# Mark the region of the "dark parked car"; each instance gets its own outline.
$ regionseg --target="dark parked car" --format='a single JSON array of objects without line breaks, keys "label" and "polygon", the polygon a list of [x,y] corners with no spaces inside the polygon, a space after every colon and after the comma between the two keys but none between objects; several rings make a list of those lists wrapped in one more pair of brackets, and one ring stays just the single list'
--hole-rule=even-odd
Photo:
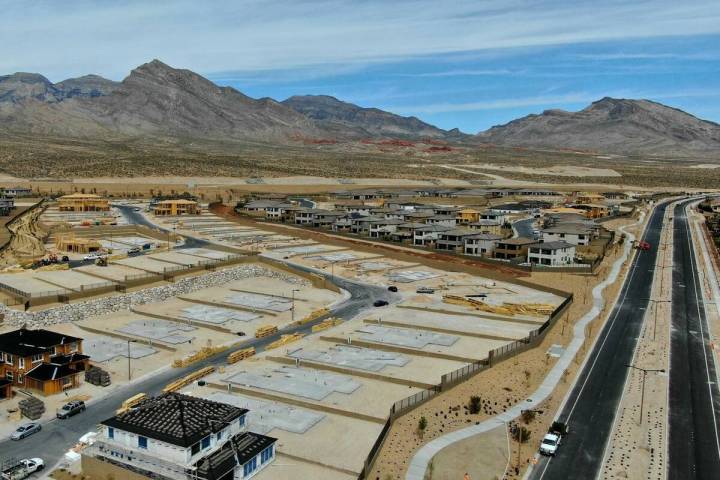
[{"label": "dark parked car", "polygon": [[397,292],[398,290],[399,289],[395,286],[389,286],[388,289],[390,292]]},{"label": "dark parked car", "polygon": [[384,300],[378,300],[374,302],[374,306],[377,307],[387,306],[388,304],[388,302]]},{"label": "dark parked car", "polygon": [[65,255],[66,256],[62,256],[62,262],[66,262],[65,263],[70,261],[69,256]]},{"label": "dark parked car", "polygon": [[71,401],[66,404],[58,410],[56,415],[58,419],[66,419],[79,413],[85,411],[86,407],[84,401]]},{"label": "dark parked car", "polygon": [[39,432],[42,428],[40,424],[36,422],[32,422],[20,426],[10,436],[11,440],[20,440],[35,433]]}]

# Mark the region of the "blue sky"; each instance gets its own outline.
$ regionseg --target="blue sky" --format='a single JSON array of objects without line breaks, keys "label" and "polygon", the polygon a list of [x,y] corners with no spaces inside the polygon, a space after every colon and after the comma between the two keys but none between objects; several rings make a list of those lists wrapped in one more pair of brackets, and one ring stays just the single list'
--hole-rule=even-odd
[{"label": "blue sky", "polygon": [[604,96],[651,99],[689,111],[699,117],[720,122],[720,1],[592,1],[455,0],[451,2],[420,0],[247,0],[202,2],[179,0],[173,2],[128,0],[115,2],[67,0],[60,9],[52,1],[27,2],[0,0],[0,74],[22,71],[41,72],[53,81],[93,72],[119,81],[134,67],[156,57],[177,68],[189,68],[223,85],[230,85],[253,97],[269,96],[281,100],[295,94],[327,94],[364,106],[374,106],[405,115],[414,115],[437,126],[473,132],[548,108],[579,109]]}]

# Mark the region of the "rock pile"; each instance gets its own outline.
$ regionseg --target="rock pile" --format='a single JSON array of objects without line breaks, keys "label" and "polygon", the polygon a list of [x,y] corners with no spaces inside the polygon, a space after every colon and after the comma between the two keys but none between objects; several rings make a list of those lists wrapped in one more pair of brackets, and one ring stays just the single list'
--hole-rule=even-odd
[{"label": "rock pile", "polygon": [[172,284],[140,290],[135,292],[70,304],[37,312],[23,312],[10,309],[0,304],[0,313],[4,313],[6,322],[12,326],[19,326],[24,324],[29,328],[40,328],[54,324],[79,321],[89,317],[123,310],[127,310],[136,305],[161,302],[175,296],[187,294],[202,289],[226,284],[237,280],[262,276],[273,278],[277,278],[292,284],[308,284],[307,280],[282,272],[273,270],[254,264],[248,264],[193,277],[183,278]]}]

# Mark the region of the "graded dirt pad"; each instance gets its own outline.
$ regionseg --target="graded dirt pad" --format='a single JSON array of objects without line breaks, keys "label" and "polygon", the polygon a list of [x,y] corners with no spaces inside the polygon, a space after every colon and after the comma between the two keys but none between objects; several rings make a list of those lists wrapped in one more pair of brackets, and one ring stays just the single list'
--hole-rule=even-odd
[{"label": "graded dirt pad", "polygon": [[[250,410],[248,417],[248,430],[278,438],[278,452],[332,467],[359,473],[365,458],[364,451],[368,439],[376,437],[382,428],[381,424],[329,413],[323,413],[280,403],[255,399],[244,395],[215,392],[206,396],[212,400],[219,401]],[[199,390],[199,394],[206,394],[206,390]]]},{"label": "graded dirt pad", "polygon": [[230,257],[231,254],[222,251],[209,249],[205,248],[184,248],[178,251],[184,254],[198,256],[198,257],[216,260],[224,260]]},{"label": "graded dirt pad", "polygon": [[144,271],[122,265],[114,263],[105,267],[93,265],[89,265],[76,268],[75,271],[85,273],[100,278],[105,278],[120,283],[126,282],[130,278],[137,278],[143,276],[153,275]]},{"label": "graded dirt pad", "polygon": [[206,263],[210,260],[196,256],[183,254],[181,249],[177,251],[161,252],[152,254],[152,259],[162,261],[174,265],[180,265],[186,267],[192,267],[197,266],[203,263]]},{"label": "graded dirt pad", "polygon": [[117,332],[134,337],[138,337],[152,341],[158,341],[169,344],[176,344],[190,341],[191,337],[182,334],[192,332],[195,327],[173,322],[158,319],[144,318],[130,322],[120,328],[116,329]]},{"label": "graded dirt pad", "polygon": [[533,330],[538,328],[539,324],[523,323],[508,321],[501,319],[484,318],[466,314],[445,314],[429,311],[424,311],[416,309],[396,308],[390,308],[377,315],[384,321],[403,326],[445,330],[453,333],[479,335],[510,340],[524,338]]},{"label": "graded dirt pad", "polygon": [[146,255],[141,256],[131,257],[112,261],[112,264],[116,264],[136,269],[139,273],[143,271],[158,274],[186,269],[186,267],[153,259],[152,256]]},{"label": "graded dirt pad", "polygon": [[306,255],[317,254],[323,252],[331,252],[341,250],[345,250],[344,248],[330,245],[318,244],[302,245],[284,248],[276,249],[271,252],[292,257],[298,255]]},{"label": "graded dirt pad", "polygon": [[90,289],[110,287],[115,283],[111,281],[102,279],[76,270],[59,270],[57,271],[39,271],[35,273],[36,278],[61,288],[63,287],[78,292]]},{"label": "graded dirt pad", "polygon": [[611,169],[606,169],[568,165],[555,165],[542,168],[525,167],[516,165],[512,166],[508,165],[496,165],[485,163],[477,163],[479,164],[459,165],[455,166],[473,169],[505,171],[517,173],[545,175],[572,177],[618,177],[622,176],[616,171]]},{"label": "graded dirt pad", "polygon": [[37,297],[70,293],[70,290],[46,282],[37,277],[34,273],[28,272],[11,274],[4,274],[0,275],[0,288],[3,287],[11,291],[15,291],[26,297]]},{"label": "graded dirt pad", "polygon": [[300,348],[294,350],[288,351],[287,356],[291,358],[300,360],[301,362],[306,361],[334,366],[371,372],[382,372],[386,367],[393,366],[403,367],[411,360],[405,355],[400,353],[388,352],[362,347],[357,347],[350,345],[335,345],[323,350],[308,350]]}]

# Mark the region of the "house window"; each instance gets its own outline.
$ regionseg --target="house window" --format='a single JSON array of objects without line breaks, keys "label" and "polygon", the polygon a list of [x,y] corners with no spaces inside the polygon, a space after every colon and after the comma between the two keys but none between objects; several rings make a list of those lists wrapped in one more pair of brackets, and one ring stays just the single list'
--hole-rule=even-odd
[{"label": "house window", "polygon": [[208,448],[210,445],[210,436],[209,436],[202,439],[201,444],[201,448],[204,449]]},{"label": "house window", "polygon": [[55,356],[57,353],[57,349],[54,345],[52,348],[51,346],[50,352],[51,356]]},{"label": "house window", "polygon": [[244,476],[247,476],[253,473],[257,468],[257,457],[254,457],[253,459],[249,461],[243,466]]},{"label": "house window", "polygon": [[138,448],[143,449],[147,449],[148,447],[148,440],[147,438],[142,436],[138,436]]},{"label": "house window", "polygon": [[222,440],[224,432],[225,431],[221,431],[216,434],[216,439],[218,442]]},{"label": "house window", "polygon": [[194,455],[200,452],[200,443],[198,442],[191,446],[191,455]]},{"label": "house window", "polygon": [[14,377],[13,376],[13,372],[9,371],[7,372],[6,373],[6,379],[11,382],[12,382]]},{"label": "house window", "polygon": [[245,416],[243,415],[244,416],[240,416],[238,420],[239,427],[241,427],[242,428],[245,424]]},{"label": "house window", "polygon": [[264,449],[261,453],[261,464],[264,464],[273,458],[274,450],[274,446],[272,445]]},{"label": "house window", "polygon": [[114,428],[110,427],[109,426],[107,433],[107,435],[109,439],[114,439]]},{"label": "house window", "polygon": [[18,368],[24,369],[25,367],[25,359],[23,358],[19,358],[18,361]]},{"label": "house window", "polygon": [[13,363],[13,356],[10,354],[6,353],[5,356],[5,363],[8,364],[12,365]]},{"label": "house window", "polygon": [[69,344],[69,350],[71,353],[76,352],[77,352],[78,347],[77,342],[73,342]]},{"label": "house window", "polygon": [[17,383],[17,384],[22,385],[24,385],[24,376],[22,374],[18,374]]},{"label": "house window", "polygon": [[32,362],[33,364],[42,362],[43,360],[43,355],[41,354],[37,354],[32,356]]}]

